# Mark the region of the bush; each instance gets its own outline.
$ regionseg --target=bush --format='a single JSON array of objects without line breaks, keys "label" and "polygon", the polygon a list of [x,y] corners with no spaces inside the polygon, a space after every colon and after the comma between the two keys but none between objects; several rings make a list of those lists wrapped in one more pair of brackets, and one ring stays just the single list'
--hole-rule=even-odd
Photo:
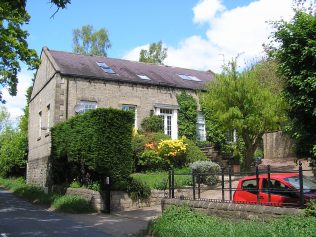
[{"label": "bush", "polygon": [[184,142],[184,137],[180,139],[174,140],[170,139],[166,140],[162,140],[158,145],[158,153],[162,158],[163,156],[164,161],[167,165],[167,167],[182,167],[185,163],[185,154],[187,149],[187,145]]},{"label": "bush", "polygon": [[81,185],[79,181],[73,181],[69,186],[72,188],[81,188],[82,185]]},{"label": "bush", "polygon": [[316,217],[316,200],[312,200],[314,201],[310,201],[307,205],[306,209],[305,210],[305,215],[308,216],[312,216]]},{"label": "bush", "polygon": [[218,178],[217,176],[220,171],[220,166],[217,164],[211,161],[197,161],[189,165],[190,166],[193,174],[201,174],[197,179],[198,182],[208,185],[212,185],[217,183],[218,182]]},{"label": "bush", "polygon": [[150,198],[151,192],[151,191],[150,187],[146,185],[146,184],[139,180],[133,179],[135,178],[130,177],[130,178],[127,185],[127,190],[126,190],[133,202],[142,201],[146,201]]},{"label": "bush", "polygon": [[[134,122],[134,116],[132,112],[113,109],[109,109],[99,108],[71,118],[67,121],[56,125],[51,129],[52,139],[53,175],[55,182],[60,182],[70,180],[79,177],[79,180],[84,180],[88,173],[92,174],[92,179],[95,180],[102,176],[110,176],[114,181],[128,176],[132,171],[133,166],[131,142],[132,136],[132,129]],[[65,168],[61,171],[59,167],[69,167],[66,171]],[[74,177],[69,177],[70,174]],[[60,177],[63,177],[63,181]]]},{"label": "bush", "polygon": [[189,139],[186,139],[184,140],[187,145],[186,154],[186,162],[187,164],[192,163],[196,161],[199,161],[208,160],[208,158],[206,156],[200,149],[193,141]]},{"label": "bush", "polygon": [[62,196],[57,198],[53,201],[52,206],[57,210],[70,213],[88,213],[93,211],[88,202],[84,199],[78,196],[70,195],[65,195],[67,196]]},{"label": "bush", "polygon": [[141,123],[141,127],[144,132],[155,132],[155,133],[159,132],[163,132],[164,130],[163,120],[161,116],[153,115],[152,116],[144,118],[142,122]]}]

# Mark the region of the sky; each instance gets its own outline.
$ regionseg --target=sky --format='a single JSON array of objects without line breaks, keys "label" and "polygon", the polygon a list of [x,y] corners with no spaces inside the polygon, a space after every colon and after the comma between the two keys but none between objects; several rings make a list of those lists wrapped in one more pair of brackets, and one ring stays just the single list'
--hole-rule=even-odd
[{"label": "sky", "polygon": [[[117,0],[113,1],[103,0],[72,0],[66,9],[60,10],[51,18],[56,10],[56,6],[52,5],[46,0],[27,0],[27,10],[31,17],[29,24],[23,27],[29,34],[28,40],[29,47],[35,49],[39,55],[43,46],[47,46],[49,49],[72,52],[72,30],[87,24],[93,25],[96,30],[103,27],[107,29],[112,46],[107,52],[109,57],[116,58],[121,58],[138,61],[141,48],[147,49],[150,43],[161,41],[168,50],[168,56],[164,62],[167,65],[202,70],[210,70],[220,73],[222,64],[240,54],[239,61],[241,66],[260,58],[264,55],[262,44],[268,42],[268,38],[272,31],[269,21],[282,19],[289,20],[293,14],[291,0],[149,0]],[[30,86],[34,71],[28,71],[24,64],[19,74],[18,95],[14,97],[9,96],[5,88],[2,92],[7,102],[5,105],[13,118],[20,116],[26,103],[25,95],[27,87]]]}]

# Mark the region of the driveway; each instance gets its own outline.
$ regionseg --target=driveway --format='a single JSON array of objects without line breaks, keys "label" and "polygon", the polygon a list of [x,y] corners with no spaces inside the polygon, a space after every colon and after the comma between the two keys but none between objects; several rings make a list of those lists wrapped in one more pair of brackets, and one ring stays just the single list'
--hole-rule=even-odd
[{"label": "driveway", "polygon": [[15,197],[13,194],[0,188],[0,237],[21,236],[52,236],[56,237],[60,236],[75,237],[87,236],[100,237],[114,237],[101,230],[86,224],[78,222],[74,219],[61,214],[52,212]]}]

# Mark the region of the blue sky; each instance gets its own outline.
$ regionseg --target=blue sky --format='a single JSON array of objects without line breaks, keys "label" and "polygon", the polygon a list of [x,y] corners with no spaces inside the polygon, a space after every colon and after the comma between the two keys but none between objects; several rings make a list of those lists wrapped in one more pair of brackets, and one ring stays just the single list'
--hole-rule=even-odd
[{"label": "blue sky", "polygon": [[[292,0],[132,0],[92,0],[88,1],[80,0],[72,0],[70,5],[65,9],[58,12],[53,19],[50,18],[57,8],[44,0],[27,0],[27,9],[31,17],[30,23],[23,28],[29,31],[28,44],[39,53],[44,45],[53,50],[72,51],[72,30],[87,24],[93,25],[95,29],[104,27],[108,30],[112,48],[108,50],[108,57],[121,58],[138,61],[139,51],[143,48],[147,48],[149,44],[161,40],[168,49],[168,56],[164,62],[168,65],[203,70],[212,70],[219,73],[223,64],[240,53],[239,63],[242,67],[255,59],[262,57],[263,53],[262,44],[267,42],[272,29],[266,22],[270,20],[289,19],[293,13],[291,9]],[[34,72],[27,71],[24,65],[19,77],[18,96],[10,97],[5,89],[1,92],[7,101],[6,105],[13,118],[22,114],[22,109],[25,105],[25,90],[31,83],[31,79]]]}]

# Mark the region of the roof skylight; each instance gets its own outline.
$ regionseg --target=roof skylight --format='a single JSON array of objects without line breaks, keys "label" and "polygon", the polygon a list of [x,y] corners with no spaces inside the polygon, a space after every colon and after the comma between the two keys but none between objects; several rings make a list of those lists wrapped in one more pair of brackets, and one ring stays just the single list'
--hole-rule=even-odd
[{"label": "roof skylight", "polygon": [[96,62],[99,67],[105,72],[110,74],[114,74],[116,73],[112,70],[113,69],[106,64],[107,63],[102,62]]},{"label": "roof skylight", "polygon": [[151,80],[148,76],[140,74],[137,74],[138,77],[143,80]]},{"label": "roof skylight", "polygon": [[201,80],[195,76],[186,75],[182,74],[178,74],[178,76],[184,80],[187,80],[200,82]]}]

